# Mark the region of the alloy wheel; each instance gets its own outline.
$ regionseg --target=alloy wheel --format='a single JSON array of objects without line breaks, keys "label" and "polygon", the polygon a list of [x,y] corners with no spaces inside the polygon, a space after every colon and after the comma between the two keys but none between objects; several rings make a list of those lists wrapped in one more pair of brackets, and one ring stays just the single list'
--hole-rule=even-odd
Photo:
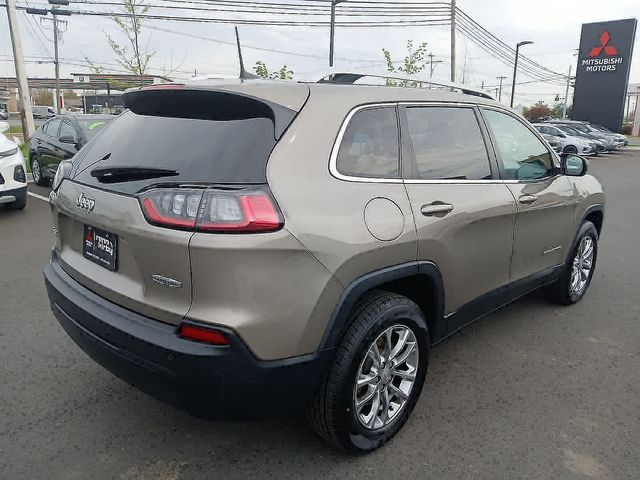
[{"label": "alloy wheel", "polygon": [[37,183],[40,181],[41,177],[41,173],[39,164],[38,160],[34,158],[32,161],[31,166],[32,174],[34,182]]},{"label": "alloy wheel", "polygon": [[594,252],[594,239],[590,236],[586,235],[581,240],[572,264],[572,272],[569,287],[569,295],[582,294],[587,284],[593,264]]},{"label": "alloy wheel", "polygon": [[360,424],[367,429],[373,430],[385,427],[402,411],[408,400],[416,380],[419,358],[419,346],[415,335],[409,327],[402,325],[395,325],[382,332],[370,346],[357,371],[356,380],[353,391],[354,412]]}]

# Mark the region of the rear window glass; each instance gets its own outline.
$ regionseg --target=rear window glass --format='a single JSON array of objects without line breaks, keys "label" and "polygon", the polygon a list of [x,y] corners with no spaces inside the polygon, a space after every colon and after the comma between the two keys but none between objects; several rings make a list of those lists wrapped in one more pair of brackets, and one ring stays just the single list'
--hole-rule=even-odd
[{"label": "rear window glass", "polygon": [[78,119],[77,121],[81,129],[85,136],[88,140],[92,139],[101,129],[109,123],[113,119]]},{"label": "rear window glass", "polygon": [[398,132],[396,111],[394,107],[385,107],[383,108],[372,108],[359,111],[352,117],[344,134],[337,158],[337,169],[340,174],[358,177],[381,178],[399,178],[399,155]]},{"label": "rear window glass", "polygon": [[[253,184],[266,182],[266,166],[269,155],[275,144],[273,120],[264,117],[227,120],[210,120],[142,115],[127,111],[116,119],[81,152],[82,156],[76,181],[127,194],[132,194],[155,183],[240,183]],[[93,168],[118,167],[124,166],[149,167],[176,170],[179,174],[171,177],[103,184],[89,174]]]}]

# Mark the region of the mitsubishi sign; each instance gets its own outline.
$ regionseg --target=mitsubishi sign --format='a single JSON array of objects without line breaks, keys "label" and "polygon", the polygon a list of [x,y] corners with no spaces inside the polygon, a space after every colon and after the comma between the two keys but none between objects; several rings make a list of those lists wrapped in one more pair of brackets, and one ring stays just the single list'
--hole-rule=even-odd
[{"label": "mitsubishi sign", "polygon": [[637,21],[635,18],[613,21],[583,24],[581,36],[572,114],[572,119],[585,120],[603,125],[616,132],[620,131],[623,118],[626,93]]}]

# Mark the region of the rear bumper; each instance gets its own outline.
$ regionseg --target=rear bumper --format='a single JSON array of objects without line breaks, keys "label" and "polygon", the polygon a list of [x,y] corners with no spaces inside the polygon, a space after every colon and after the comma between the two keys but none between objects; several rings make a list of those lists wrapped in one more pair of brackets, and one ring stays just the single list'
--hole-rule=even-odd
[{"label": "rear bumper", "polygon": [[112,303],[85,288],[63,271],[54,254],[51,263],[45,266],[44,275],[52,310],[61,325],[70,337],[93,359],[115,375],[150,395],[199,415],[211,417],[248,416],[266,416],[302,410],[310,401],[331,358],[332,352],[328,350],[310,355],[275,361],[257,360],[233,331],[221,328],[230,340],[230,346],[214,346],[183,339],[176,335],[176,327],[137,314]]}]

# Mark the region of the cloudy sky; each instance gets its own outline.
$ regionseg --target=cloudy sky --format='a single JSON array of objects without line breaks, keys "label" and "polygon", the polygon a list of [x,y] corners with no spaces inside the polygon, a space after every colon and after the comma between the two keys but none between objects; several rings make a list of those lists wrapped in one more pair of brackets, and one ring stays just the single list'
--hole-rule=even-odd
[{"label": "cloudy sky", "polygon": [[[635,17],[640,15],[640,0],[619,0],[604,2],[597,0],[458,0],[458,6],[479,23],[510,46],[521,40],[532,40],[534,44],[523,47],[522,53],[546,67],[559,72],[566,72],[571,64],[575,66],[581,23]],[[234,42],[233,26],[226,25],[150,20],[145,23],[143,38],[156,52],[152,60],[150,73],[160,74],[172,70],[172,77],[186,78],[194,74],[237,74],[237,60],[234,47],[217,41]],[[395,60],[404,57],[406,40],[411,39],[416,43],[428,42],[429,49],[441,63],[437,64],[433,78],[445,79],[449,78],[449,31],[447,26],[428,27],[338,28],[336,35],[336,66],[384,66],[381,48],[390,49]],[[324,27],[258,26],[240,26],[246,64],[252,65],[258,60],[265,61],[270,68],[278,68],[285,64],[299,77],[327,67],[328,29]],[[113,22],[109,17],[70,16],[61,49],[61,76],[88,71],[85,58],[112,71],[121,70],[107,44],[105,32],[121,40]],[[506,75],[505,85],[511,82],[511,69],[458,33],[458,82],[463,61],[466,57],[465,82],[476,87],[497,85],[497,76]],[[53,65],[49,63],[52,51],[50,23],[41,24],[39,18],[19,13],[19,18],[29,76],[53,77]],[[516,94],[517,103],[530,104],[541,99],[552,104],[556,95],[564,96],[564,87],[536,81],[518,86]],[[0,12],[0,76],[14,76],[12,54],[6,14]],[[640,83],[640,33],[636,39],[630,82]],[[72,2],[70,9],[100,11],[113,11],[119,7],[76,4]],[[44,0],[17,0],[18,5],[41,6]],[[154,10],[149,13],[180,15],[180,11]],[[279,0],[280,3],[302,3],[298,0]],[[517,80],[525,82],[532,79],[523,74]],[[198,15],[216,15],[202,12],[192,13]],[[503,90],[503,102],[509,89]],[[294,21],[302,17],[288,17]]]}]

